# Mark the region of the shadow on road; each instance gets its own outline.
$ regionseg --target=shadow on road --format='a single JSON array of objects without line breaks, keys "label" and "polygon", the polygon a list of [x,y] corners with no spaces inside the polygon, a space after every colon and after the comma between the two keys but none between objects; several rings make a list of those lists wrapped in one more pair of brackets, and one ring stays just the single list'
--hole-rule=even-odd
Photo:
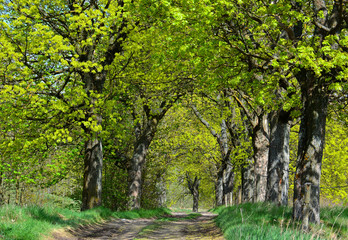
[{"label": "shadow on road", "polygon": [[190,219],[188,213],[172,213],[169,221],[152,219],[136,219],[132,220],[122,219],[113,219],[104,223],[87,225],[77,228],[64,231],[65,232],[59,231],[53,233],[53,240],[90,240],[113,239],[124,240],[137,239],[141,240],[150,239],[154,239],[158,240],[163,239],[209,239],[220,240],[224,239],[222,233],[213,220],[216,215],[211,213],[202,213],[194,219]]}]

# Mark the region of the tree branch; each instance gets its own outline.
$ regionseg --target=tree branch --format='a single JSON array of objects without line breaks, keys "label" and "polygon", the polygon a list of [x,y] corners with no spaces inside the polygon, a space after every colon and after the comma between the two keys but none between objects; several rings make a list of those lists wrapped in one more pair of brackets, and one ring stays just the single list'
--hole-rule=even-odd
[{"label": "tree branch", "polygon": [[217,140],[219,143],[220,146],[221,144],[220,145],[221,142],[221,137],[219,135],[210,125],[203,117],[197,109],[195,105],[191,104],[193,105],[190,106],[196,116],[201,122],[210,132]]}]

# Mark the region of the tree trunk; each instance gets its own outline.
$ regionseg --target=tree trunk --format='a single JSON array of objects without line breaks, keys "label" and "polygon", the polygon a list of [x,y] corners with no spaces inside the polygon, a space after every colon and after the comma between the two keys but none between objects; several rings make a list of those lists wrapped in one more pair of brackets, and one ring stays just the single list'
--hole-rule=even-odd
[{"label": "tree trunk", "polygon": [[215,194],[216,202],[216,206],[220,206],[223,205],[223,176],[224,171],[222,166],[221,166],[218,171],[217,175],[217,179],[215,187]]},{"label": "tree trunk", "polygon": [[234,177],[233,168],[230,160],[230,156],[231,150],[229,144],[229,138],[227,132],[227,125],[225,120],[222,120],[221,125],[220,123],[221,129],[221,133],[220,137],[217,137],[218,144],[220,145],[221,159],[221,165],[222,165],[221,169],[222,173],[219,173],[222,178],[222,201],[221,205],[227,205],[228,203],[229,192],[233,191]]},{"label": "tree trunk", "polygon": [[[237,103],[242,109],[242,115],[247,116],[248,122],[250,124],[246,124],[245,128],[249,136],[251,134],[252,139],[253,157],[254,162],[253,167],[253,171],[254,175],[253,180],[250,175],[251,173],[251,166],[247,165],[243,167],[242,172],[242,177],[243,191],[243,201],[250,201],[250,196],[251,190],[249,185],[252,180],[254,184],[252,192],[253,196],[252,197],[252,202],[260,202],[265,201],[266,197],[267,181],[267,169],[269,149],[269,123],[268,114],[260,107],[251,111],[248,110],[247,104],[243,100],[239,100],[236,96],[234,96]],[[244,94],[241,94],[243,99]]]},{"label": "tree trunk", "polygon": [[238,188],[238,195],[235,202],[237,203],[235,204],[241,204],[242,202],[242,189],[240,185]]},{"label": "tree trunk", "polygon": [[188,187],[193,197],[193,212],[198,212],[199,196],[199,188],[200,180],[196,175],[193,181],[187,171],[186,174],[186,178],[188,185]]},{"label": "tree trunk", "polygon": [[[88,139],[85,143],[84,168],[84,177],[82,197],[82,203],[81,210],[85,210],[93,208],[102,205],[102,178],[103,156],[102,142],[100,136],[100,132],[95,132],[87,126],[85,130]],[[93,92],[101,94],[103,90],[103,86],[106,78],[106,72],[99,73],[101,74],[85,73],[81,74],[85,85],[84,88],[86,91],[90,101],[91,106],[87,115],[86,114],[86,119],[93,119],[97,121],[97,125],[102,125],[102,117],[98,111],[95,106],[96,99],[90,94]]]},{"label": "tree trunk", "polygon": [[5,203],[4,200],[4,193],[3,178],[3,174],[4,173],[0,172],[0,206],[1,206]]},{"label": "tree trunk", "polygon": [[93,208],[101,205],[102,201],[102,174],[103,160],[102,143],[97,134],[94,138],[87,141],[85,145],[84,170],[84,181],[82,199],[82,205],[81,210],[85,210]]},{"label": "tree trunk", "polygon": [[232,200],[232,196],[234,185],[234,174],[232,165],[229,162],[226,166],[224,173],[224,183],[223,181],[224,188],[223,186],[224,193],[223,204],[228,205],[233,205],[231,204]]},{"label": "tree trunk", "polygon": [[266,197],[267,181],[267,167],[268,163],[269,143],[269,122],[267,114],[262,114],[258,119],[258,123],[255,125],[253,127],[252,143],[254,152],[254,165],[255,181],[253,201],[258,202],[265,201]]},{"label": "tree trunk", "polygon": [[129,189],[128,193],[129,201],[129,209],[139,209],[141,206],[142,182],[143,174],[143,169],[145,165],[147,151],[155,134],[158,122],[156,118],[149,120],[145,127],[145,128],[142,132],[139,125],[137,125],[135,130],[137,138],[136,143],[135,141],[133,156],[131,160],[131,164],[128,170],[129,182]]},{"label": "tree trunk", "polygon": [[229,206],[232,206],[233,204],[234,199],[233,196],[233,192],[230,192],[229,195],[229,203],[228,201]]},{"label": "tree trunk", "polygon": [[271,119],[270,129],[271,127],[270,136],[269,161],[268,162],[267,189],[266,199],[271,202],[276,203],[280,205],[287,205],[288,203],[289,172],[289,167],[290,153],[289,149],[290,133],[290,125],[289,121],[290,117],[289,113],[282,110],[273,112]]},{"label": "tree trunk", "polygon": [[161,177],[157,180],[159,180],[156,185],[159,192],[159,200],[158,198],[159,207],[163,208],[167,207],[166,203],[167,201],[167,197],[166,184],[164,179],[162,178],[164,177]]},{"label": "tree trunk", "polygon": [[148,148],[147,144],[143,142],[139,142],[135,147],[134,153],[131,162],[131,168],[129,176],[130,177],[129,188],[130,205],[130,209],[138,209],[141,207],[141,203],[142,183],[143,167],[144,167],[146,155]]},{"label": "tree trunk", "polygon": [[[328,97],[323,86],[318,81],[314,75],[308,71],[302,70],[300,77],[303,78],[301,87],[303,106],[303,110],[300,127],[296,173],[294,181],[294,197],[293,218],[296,220],[303,220],[305,210],[309,210],[309,221],[315,223],[320,223],[320,207],[319,203],[320,197],[320,187],[321,167],[325,137],[325,129],[327,113]],[[307,207],[305,207],[306,203],[305,195],[310,196],[309,202]],[[306,194],[307,189],[311,189],[310,193]],[[309,184],[311,188],[307,188]]]},{"label": "tree trunk", "polygon": [[242,202],[251,202],[253,198],[254,193],[254,164],[253,164],[251,159],[248,159],[246,165],[242,167]]},{"label": "tree trunk", "polygon": [[15,194],[15,203],[16,205],[20,205],[20,177],[18,176],[17,175],[16,180],[15,189],[16,187]]},{"label": "tree trunk", "polygon": [[193,195],[193,212],[198,212],[199,200],[199,196],[198,185],[197,188],[194,190]]}]

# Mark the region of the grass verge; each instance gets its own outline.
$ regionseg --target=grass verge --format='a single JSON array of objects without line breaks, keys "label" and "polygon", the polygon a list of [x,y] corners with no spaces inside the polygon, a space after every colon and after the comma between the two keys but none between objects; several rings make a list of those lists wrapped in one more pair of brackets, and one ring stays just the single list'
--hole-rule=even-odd
[{"label": "grass verge", "polygon": [[269,240],[273,239],[277,240],[282,239],[348,239],[348,208],[337,207],[325,208],[321,208],[321,224],[310,226],[311,230],[307,233],[302,232],[298,223],[291,220],[291,208],[287,207],[279,207],[272,204],[264,203],[247,203],[230,207],[221,207],[213,210],[220,215],[216,219],[216,223],[222,230],[226,239],[265,239]]},{"label": "grass verge", "polygon": [[146,210],[142,209],[138,210],[122,212],[113,212],[107,208],[101,207],[86,211],[81,212],[79,211],[69,209],[49,206],[42,206],[44,207],[34,206],[22,207],[11,205],[5,205],[0,208],[0,239],[11,240],[11,239],[22,240],[33,240],[44,239],[52,230],[67,227],[74,227],[81,224],[86,224],[96,222],[98,222],[112,218],[123,218],[127,219],[160,217],[160,216],[169,214],[170,210],[165,208],[150,210]]}]

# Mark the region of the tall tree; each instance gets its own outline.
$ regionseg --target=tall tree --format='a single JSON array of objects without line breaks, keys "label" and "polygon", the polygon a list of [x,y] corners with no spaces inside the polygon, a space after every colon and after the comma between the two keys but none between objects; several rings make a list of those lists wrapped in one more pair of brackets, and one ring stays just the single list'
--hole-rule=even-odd
[{"label": "tall tree", "polygon": [[[2,14],[1,33],[12,47],[5,51],[16,58],[12,58],[12,64],[17,64],[19,72],[9,72],[8,84],[14,88],[22,81],[22,88],[29,96],[33,95],[39,98],[46,95],[49,105],[44,107],[47,111],[40,112],[35,109],[23,117],[50,124],[53,129],[60,125],[62,129],[72,126],[79,125],[85,137],[84,156],[84,178],[82,204],[83,210],[98,206],[102,203],[101,194],[102,169],[103,161],[102,142],[100,136],[102,119],[100,108],[105,100],[102,96],[105,82],[108,76],[108,68],[123,50],[122,42],[126,37],[126,29],[132,28],[125,16],[130,16],[125,13],[129,6],[120,1],[40,1],[33,1],[20,0],[11,2],[2,1],[3,9]],[[31,106],[35,105],[31,101]]]},{"label": "tall tree", "polygon": [[192,105],[191,107],[194,113],[201,122],[210,132],[215,138],[220,148],[221,160],[219,164],[219,169],[217,174],[215,195],[216,199],[216,206],[220,206],[224,204],[224,197],[226,190],[226,184],[225,180],[229,179],[229,175],[233,174],[229,165],[231,165],[230,156],[231,151],[230,148],[229,140],[227,136],[227,128],[225,118],[221,122],[221,134],[217,133],[214,129],[201,114],[197,109],[196,105]]},{"label": "tall tree", "polygon": [[287,112],[282,109],[280,109],[271,113],[270,126],[270,140],[269,157],[268,164],[267,183],[266,200],[282,205],[288,205],[289,172],[290,154],[290,149],[289,145],[290,141],[290,112]]},{"label": "tall tree", "polygon": [[[132,58],[128,65],[128,72],[126,76],[129,80],[122,100],[129,109],[130,114],[132,118],[134,142],[133,143],[133,150],[128,169],[129,187],[128,191],[129,203],[129,208],[136,209],[141,207],[141,200],[143,180],[143,170],[146,163],[146,156],[157,131],[158,126],[168,111],[187,91],[191,91],[193,80],[187,76],[185,59],[181,60],[180,68],[174,64],[173,58],[169,55],[165,59],[157,57],[169,49],[165,40],[166,36],[156,23],[152,23],[151,27],[145,31],[134,33],[130,37],[129,46],[134,46],[138,49],[133,52]],[[156,38],[152,37],[156,34]]]},{"label": "tall tree", "polygon": [[220,93],[215,99],[211,98],[214,102],[213,106],[220,111],[220,119],[219,117],[220,124],[219,133],[215,130],[214,125],[208,122],[207,120],[197,108],[195,104],[191,103],[191,109],[195,115],[199,120],[207,129],[216,140],[217,144],[219,145],[221,158],[218,165],[218,169],[216,183],[216,189],[215,193],[216,201],[216,205],[220,206],[227,203],[229,197],[231,202],[232,195],[234,186],[234,168],[233,164],[231,160],[231,153],[233,149],[233,144],[235,147],[238,140],[235,135],[236,130],[232,129],[235,125],[236,119],[231,119],[235,117],[235,113],[232,117],[232,110],[229,99],[225,99],[225,97]]},{"label": "tall tree", "polygon": [[141,198],[143,181],[143,169],[145,165],[146,157],[148,150],[153,139],[156,133],[158,124],[162,120],[166,113],[177,99],[178,97],[168,101],[164,101],[160,103],[158,109],[156,109],[157,113],[154,113],[147,103],[143,103],[142,106],[143,115],[141,121],[135,111],[133,111],[134,120],[135,124],[134,128],[135,138],[134,148],[129,169],[129,191],[128,195],[130,198],[130,209],[137,209],[141,207]]},{"label": "tall tree", "polygon": [[268,164],[269,144],[269,122],[268,113],[260,106],[255,108],[251,104],[250,100],[243,93],[239,95],[241,96],[235,95],[234,97],[236,101],[242,109],[247,117],[251,129],[252,135],[251,133],[253,152],[253,156],[254,164],[253,168],[255,180],[254,181],[253,200],[254,202],[265,201],[266,196],[267,180],[267,168]]},{"label": "tall tree", "polygon": [[[309,221],[316,223],[320,223],[320,183],[322,159],[325,139],[325,132],[330,86],[337,84],[347,84],[347,61],[342,62],[342,57],[347,56],[347,40],[348,14],[347,7],[343,1],[330,2],[330,1],[318,0],[320,1],[313,1],[313,8],[309,10],[303,3],[299,4],[295,6],[297,11],[305,10],[312,18],[310,22],[299,20],[293,32],[295,37],[293,41],[297,40],[300,44],[297,46],[298,60],[304,61],[304,64],[297,64],[297,70],[295,74],[301,88],[301,94],[303,105],[302,115],[300,129],[296,173],[294,187],[294,200],[293,217],[296,219],[303,219],[305,210],[309,212]],[[309,193],[310,197],[308,205],[304,204],[308,185],[310,185],[311,192]],[[303,36],[309,29],[313,35]],[[311,29],[306,26],[307,22],[311,24]],[[310,55],[305,57],[303,53]]]},{"label": "tall tree", "polygon": [[187,171],[186,174],[186,178],[187,184],[193,198],[193,212],[198,212],[199,200],[199,190],[200,180],[196,175],[193,180],[192,178]]}]

